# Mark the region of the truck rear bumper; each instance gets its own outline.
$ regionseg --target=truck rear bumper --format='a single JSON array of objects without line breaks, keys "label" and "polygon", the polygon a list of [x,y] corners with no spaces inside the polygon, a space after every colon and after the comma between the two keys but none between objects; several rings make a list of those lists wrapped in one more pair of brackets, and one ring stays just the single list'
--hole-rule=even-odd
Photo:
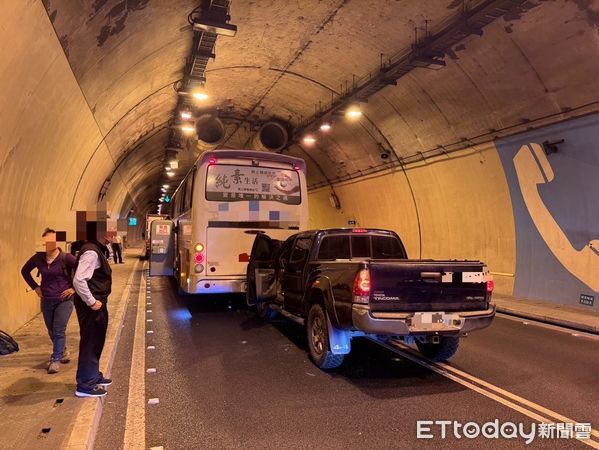
[{"label": "truck rear bumper", "polygon": [[459,326],[444,326],[438,329],[422,328],[412,325],[412,319],[416,313],[412,312],[406,313],[377,312],[372,312],[367,305],[358,305],[354,304],[352,307],[352,318],[354,327],[358,330],[368,334],[392,336],[425,335],[463,335],[469,332],[487,327],[490,325],[495,315],[495,304],[490,304],[488,310],[461,312],[451,313],[459,316],[462,322]]}]

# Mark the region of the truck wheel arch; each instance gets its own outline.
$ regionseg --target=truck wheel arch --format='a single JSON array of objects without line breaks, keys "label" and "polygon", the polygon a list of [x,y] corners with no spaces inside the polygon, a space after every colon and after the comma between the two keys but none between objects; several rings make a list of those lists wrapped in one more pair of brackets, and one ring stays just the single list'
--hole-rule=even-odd
[{"label": "truck wheel arch", "polygon": [[339,324],[335,310],[331,300],[329,300],[333,297],[328,294],[330,287],[328,280],[324,279],[318,287],[312,286],[307,293],[306,298],[306,318],[310,309],[313,304],[320,304],[328,314],[333,325],[338,326]]}]

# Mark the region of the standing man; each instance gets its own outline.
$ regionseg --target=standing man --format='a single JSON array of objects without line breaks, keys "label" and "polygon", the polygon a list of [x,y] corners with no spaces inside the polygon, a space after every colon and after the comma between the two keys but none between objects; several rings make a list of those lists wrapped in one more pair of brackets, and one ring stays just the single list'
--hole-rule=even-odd
[{"label": "standing man", "polygon": [[113,256],[115,264],[116,263],[123,264],[122,255],[122,238],[118,233],[113,236],[111,243],[111,245],[113,252]]},{"label": "standing man", "polygon": [[[105,255],[106,246],[95,239],[96,231],[92,226],[93,232],[88,234],[88,238],[81,247],[77,259],[77,268],[73,281],[73,286],[77,294],[75,298],[75,306],[80,328],[80,341],[78,367],[76,376],[77,384],[75,395],[79,397],[102,397],[106,395],[105,387],[111,384],[112,380],[105,378],[99,368],[99,363],[105,341],[108,323],[107,299],[111,292],[112,272]],[[108,240],[104,235],[103,240],[107,244]]]}]

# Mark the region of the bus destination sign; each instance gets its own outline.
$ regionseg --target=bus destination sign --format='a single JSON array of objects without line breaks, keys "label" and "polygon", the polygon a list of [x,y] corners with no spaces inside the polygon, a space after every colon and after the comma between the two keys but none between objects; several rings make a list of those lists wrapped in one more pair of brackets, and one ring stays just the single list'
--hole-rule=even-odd
[{"label": "bus destination sign", "polygon": [[210,165],[208,168],[206,186],[206,199],[212,201],[275,201],[287,204],[297,205],[301,203],[301,198],[299,178],[297,171],[289,170],[246,166],[226,165]]}]

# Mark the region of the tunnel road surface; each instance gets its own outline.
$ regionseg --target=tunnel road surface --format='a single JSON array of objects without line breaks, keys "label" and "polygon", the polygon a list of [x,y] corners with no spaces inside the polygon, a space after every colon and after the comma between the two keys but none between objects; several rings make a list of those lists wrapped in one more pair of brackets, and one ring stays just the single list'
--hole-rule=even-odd
[{"label": "tunnel road surface", "polygon": [[95,442],[95,449],[122,448],[403,448],[472,448],[481,444],[493,448],[599,448],[597,436],[586,442],[574,439],[549,439],[536,436],[529,446],[522,437],[510,439],[456,436],[450,427],[443,439],[441,427],[433,424],[427,432],[433,439],[417,439],[417,421],[448,421],[485,423],[492,422],[522,424],[527,435],[540,416],[558,422],[557,416],[583,423],[590,422],[595,430],[599,424],[597,369],[599,365],[599,340],[499,316],[490,328],[469,336],[449,364],[436,366],[461,374],[457,382],[403,350],[393,351],[365,339],[354,340],[352,353],[337,371],[321,372],[308,359],[303,328],[284,319],[269,323],[258,318],[237,299],[229,298],[229,302],[208,302],[188,308],[189,300],[177,295],[175,286],[168,278],[154,277],[139,289],[139,301],[131,299],[112,375],[115,382],[109,391]]}]

